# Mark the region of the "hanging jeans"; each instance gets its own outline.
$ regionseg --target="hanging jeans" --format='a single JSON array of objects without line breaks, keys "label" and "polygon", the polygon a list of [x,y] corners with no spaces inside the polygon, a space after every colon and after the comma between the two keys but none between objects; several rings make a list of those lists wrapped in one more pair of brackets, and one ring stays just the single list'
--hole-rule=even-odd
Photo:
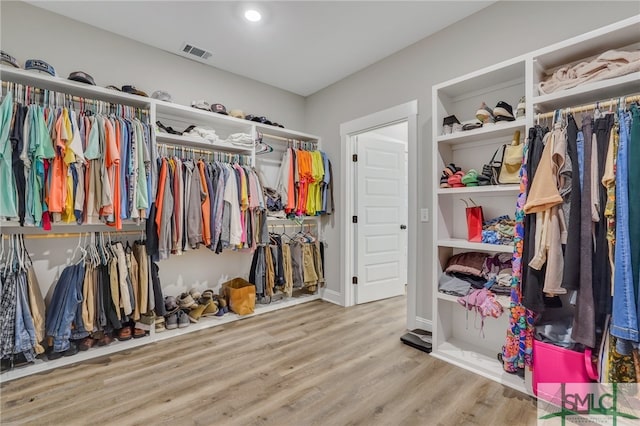
[{"label": "hanging jeans", "polygon": [[27,294],[27,276],[26,271],[20,271],[17,275],[17,291],[16,312],[15,335],[15,345],[14,354],[22,353],[25,357],[27,361],[31,362],[35,360],[35,347],[37,343],[35,329],[29,306]]},{"label": "hanging jeans", "polygon": [[638,329],[637,300],[633,283],[631,256],[631,244],[629,236],[629,217],[628,164],[630,115],[622,109],[619,113],[619,130],[620,134],[616,173],[616,235],[615,258],[614,289],[611,330],[612,335],[619,338],[617,342],[617,351],[623,355],[628,355],[631,351],[631,342],[638,342],[640,336]]},{"label": "hanging jeans", "polygon": [[65,352],[69,347],[69,340],[71,336],[71,325],[76,316],[77,307],[82,301],[82,284],[84,277],[84,264],[70,265],[64,269],[58,281],[47,313],[46,324],[46,332],[48,336],[52,336],[54,341],[53,352]]},{"label": "hanging jeans", "polygon": [[640,192],[640,110],[636,103],[630,107],[632,118],[631,128],[629,129],[628,148],[628,193],[631,197],[628,205],[629,213],[629,232],[630,254],[633,284],[637,299],[638,316],[640,319],[640,203],[636,198]]}]

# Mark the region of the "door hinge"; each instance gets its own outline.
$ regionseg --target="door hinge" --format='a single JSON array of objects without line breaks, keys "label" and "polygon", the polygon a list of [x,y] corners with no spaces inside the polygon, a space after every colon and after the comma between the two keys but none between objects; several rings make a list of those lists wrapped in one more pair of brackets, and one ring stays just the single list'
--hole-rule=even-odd
[{"label": "door hinge", "polygon": [[353,276],[352,279],[352,284],[356,284],[356,285],[358,284],[358,280],[357,276]]},{"label": "door hinge", "polygon": [[352,216],[352,223],[358,223],[358,217],[359,216],[356,215]]},{"label": "door hinge", "polygon": [[358,156],[357,154],[353,154],[352,156],[352,160],[353,162],[357,162],[358,160]]}]

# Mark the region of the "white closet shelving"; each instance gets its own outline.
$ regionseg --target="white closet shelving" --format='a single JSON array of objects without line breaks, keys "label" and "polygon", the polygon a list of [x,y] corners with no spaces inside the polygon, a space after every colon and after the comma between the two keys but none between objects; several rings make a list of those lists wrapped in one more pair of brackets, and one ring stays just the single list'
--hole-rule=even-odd
[{"label": "white closet shelving", "polygon": [[[319,148],[320,138],[310,134],[263,124],[185,106],[121,92],[0,65],[0,81],[21,84],[84,98],[145,109],[149,111],[150,125],[155,128],[154,135],[157,144],[174,146],[178,155],[181,148],[187,149],[206,150],[246,155],[250,157],[250,162],[253,166],[277,169],[281,154],[288,140],[312,142]],[[322,298],[322,288],[316,293],[278,300],[266,305],[257,304],[254,314],[241,317],[231,312],[222,317],[202,318],[198,323],[182,328],[156,333],[153,326],[147,337],[125,341],[115,341],[106,347],[97,347],[70,357],[65,357],[52,361],[38,360],[33,364],[0,373],[0,383],[8,381],[147,344],[292,306]],[[17,222],[0,222],[2,233],[45,234],[74,233],[83,232],[118,232],[104,225],[54,225],[51,232],[32,227],[19,227]],[[256,162],[255,146],[242,146],[224,142],[232,133],[247,133],[254,139],[260,133],[264,138],[274,142],[274,151],[270,162]],[[191,135],[176,135],[159,131],[154,123],[158,120],[180,132],[191,125],[214,129],[220,140],[213,143],[205,139]],[[315,226],[319,235],[322,231],[320,217],[302,217],[298,220],[306,226]],[[144,230],[144,224],[140,225],[125,221],[122,231]],[[269,223],[301,225],[288,219],[269,219]],[[61,240],[62,244],[77,245],[77,236],[66,240]],[[246,253],[237,253],[238,256],[251,256]],[[162,262],[160,262],[161,274],[162,281]],[[190,256],[188,251],[182,256]]]},{"label": "white closet shelving", "polygon": [[[496,148],[505,143],[510,143],[515,130],[520,130],[522,139],[527,138],[526,130],[535,124],[535,114],[623,96],[640,92],[640,72],[587,84],[550,94],[539,94],[537,84],[562,65],[592,57],[611,49],[639,49],[640,15],[631,18],[464,76],[433,86],[433,159],[432,194],[435,213],[433,223],[434,251],[432,283],[433,287],[433,356],[523,392],[531,393],[530,385],[516,375],[505,373],[497,357],[504,345],[508,323],[508,301],[501,297],[499,301],[505,308],[505,314],[498,319],[488,318],[484,322],[484,337],[480,334],[473,314],[469,314],[456,302],[458,298],[438,292],[438,281],[449,257],[456,253],[468,251],[497,252],[513,252],[513,247],[468,242],[466,238],[466,222],[464,205],[459,198],[470,198],[483,207],[485,220],[505,213],[513,217],[520,185],[504,185],[466,188],[439,188],[439,181],[443,168],[452,161],[466,171],[472,167],[480,172],[483,164],[488,163]],[[441,135],[443,118],[454,113],[460,121],[473,118],[482,101],[492,108],[498,101],[503,100],[512,105],[515,113],[517,103],[521,95],[526,95],[526,117],[509,123],[497,124],[466,132],[462,131],[446,135]]]},{"label": "white closet shelving", "polygon": [[[524,380],[504,373],[496,357],[503,343],[508,322],[506,314],[497,319],[489,318],[484,319],[484,339],[480,331],[480,318],[466,311],[457,301],[457,297],[438,292],[438,281],[448,259],[455,254],[468,251],[477,251],[493,253],[512,253],[513,245],[495,245],[467,241],[465,205],[460,199],[471,199],[483,208],[485,220],[506,214],[513,218],[519,185],[496,185],[456,188],[439,188],[440,176],[445,166],[453,162],[465,172],[472,168],[481,173],[483,164],[488,163],[496,150],[503,144],[510,143],[517,129],[524,135],[526,124],[525,118],[485,126],[476,130],[455,132],[447,135],[441,135],[443,118],[453,114],[461,121],[472,119],[483,101],[491,108],[499,101],[504,101],[513,106],[515,112],[518,100],[525,94],[525,62],[523,58],[518,58],[433,87],[433,141],[433,185],[434,219],[433,223],[434,247],[433,274],[434,298],[433,356],[506,384],[524,392]],[[502,297],[501,304],[508,307],[508,300]]]}]

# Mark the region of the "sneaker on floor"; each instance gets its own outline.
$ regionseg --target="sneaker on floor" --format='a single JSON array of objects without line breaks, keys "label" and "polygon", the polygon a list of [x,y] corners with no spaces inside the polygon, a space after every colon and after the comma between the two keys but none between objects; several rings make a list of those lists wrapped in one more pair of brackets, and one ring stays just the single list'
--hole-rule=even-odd
[{"label": "sneaker on floor", "polygon": [[485,125],[492,124],[495,122],[494,111],[490,108],[489,108],[484,101],[481,106],[476,113],[476,118]]},{"label": "sneaker on floor", "polygon": [[178,312],[183,312],[179,310],[172,313],[166,317],[165,322],[165,329],[170,330],[178,328]]},{"label": "sneaker on floor", "polygon": [[499,101],[493,111],[496,122],[503,121],[514,121],[515,119],[511,105],[510,105],[503,101]]},{"label": "sneaker on floor", "polygon": [[177,317],[178,328],[184,328],[189,326],[191,322],[189,315],[188,315],[182,310],[178,310],[177,313]]},{"label": "sneaker on floor", "polygon": [[522,96],[519,101],[517,106],[516,117],[518,119],[523,118],[525,117],[526,109],[526,102],[525,104],[526,99],[525,96]]}]

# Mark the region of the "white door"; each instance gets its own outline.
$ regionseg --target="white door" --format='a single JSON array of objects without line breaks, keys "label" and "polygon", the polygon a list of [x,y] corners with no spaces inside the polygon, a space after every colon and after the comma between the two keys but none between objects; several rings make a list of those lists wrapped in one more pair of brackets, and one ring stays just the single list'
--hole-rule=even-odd
[{"label": "white door", "polygon": [[356,232],[356,303],[363,303],[404,294],[407,273],[406,250],[406,220],[407,190],[406,181],[405,144],[388,141],[367,133],[356,136],[357,160],[356,165],[357,187],[355,204],[357,217]]}]

